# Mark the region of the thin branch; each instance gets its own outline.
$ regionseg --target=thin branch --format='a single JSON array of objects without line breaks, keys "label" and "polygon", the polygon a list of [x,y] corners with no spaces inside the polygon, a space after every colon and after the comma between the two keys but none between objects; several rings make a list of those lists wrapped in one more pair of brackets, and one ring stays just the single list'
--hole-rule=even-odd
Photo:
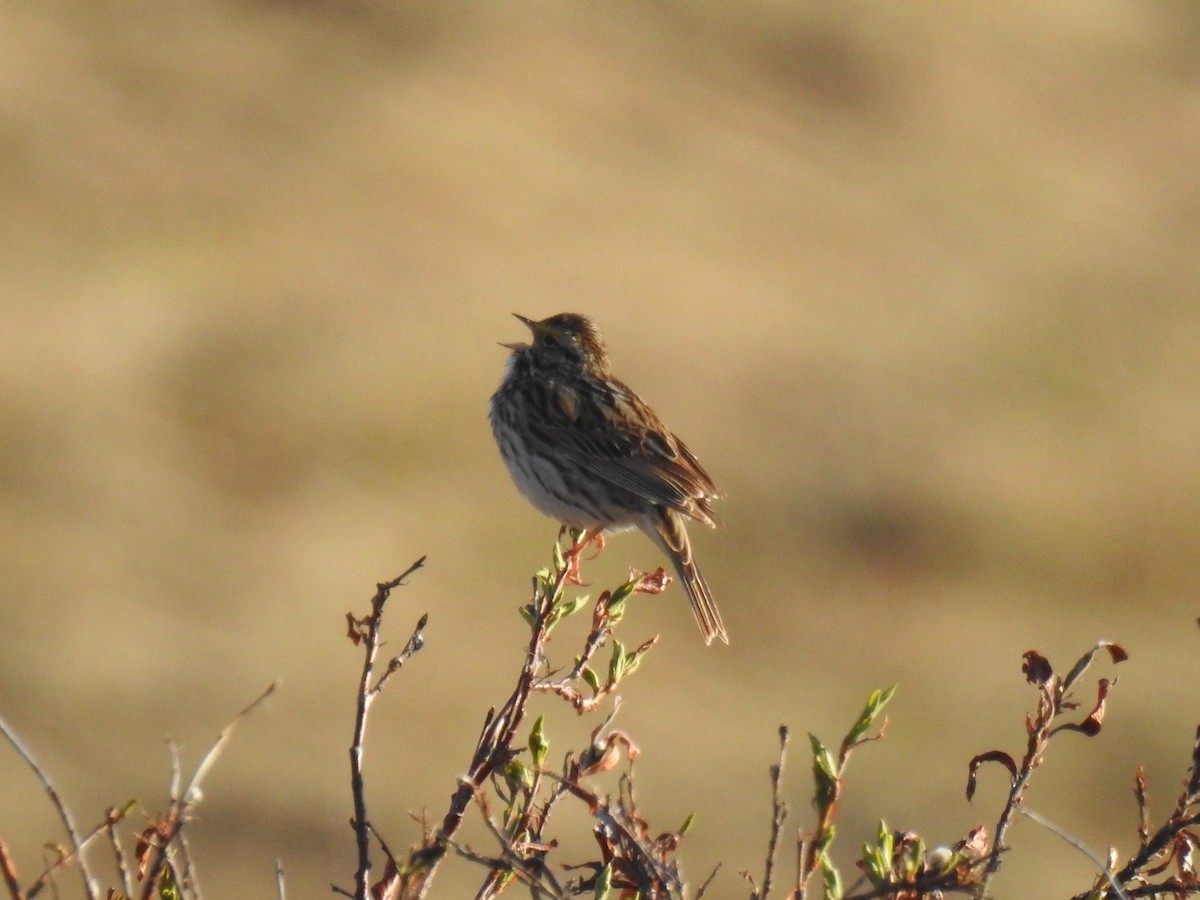
[{"label": "thin branch", "polygon": [[[27,898],[33,898],[48,884],[56,873],[75,862],[78,857],[74,850],[63,853],[46,865],[43,871],[27,890],[23,896]],[[86,850],[93,840],[110,828],[109,820],[95,826],[90,833],[81,839],[80,846],[82,850]],[[127,814],[129,807],[120,812],[113,821],[119,823]]]},{"label": "thin branch", "polygon": [[[675,864],[659,860],[654,850],[637,834],[637,826],[630,818],[629,811],[612,807],[605,801],[601,801],[593,811],[593,816],[614,835],[621,839],[627,850],[633,850],[628,856],[630,861],[638,863],[637,871],[647,883],[638,887],[647,891],[646,896],[674,898],[682,897],[683,887]],[[666,891],[665,895],[658,892],[660,887]]]},{"label": "thin branch", "polygon": [[1027,807],[1020,806],[1018,812],[1059,837],[1093,862],[1101,871],[1120,900],[1130,900],[1115,879],[1113,873],[1106,862],[1078,839],[1071,835],[1054,823]]},{"label": "thin branch", "polygon": [[[1126,895],[1133,900],[1137,898],[1150,898],[1150,900],[1159,900],[1166,895],[1181,898],[1188,898],[1194,896],[1196,889],[1195,881],[1187,877],[1173,876],[1161,882],[1142,885],[1126,890]],[[1095,892],[1079,895],[1095,899]]]},{"label": "thin branch", "polygon": [[[500,873],[511,872],[529,887],[533,897],[563,898],[567,897],[551,872],[537,858],[531,859],[521,854],[510,839],[492,818],[486,796],[482,790],[476,790],[474,798],[487,828],[499,845],[503,854],[502,858],[485,863],[492,870],[477,895],[477,900],[498,894],[496,879]],[[465,856],[464,849],[469,849],[456,846],[456,852]],[[543,881],[549,881],[548,887]]]},{"label": "thin branch", "polygon": [[[1014,821],[1034,770],[1041,763],[1051,738],[1064,730],[1074,730],[1092,736],[1100,730],[1104,709],[1104,702],[1111,684],[1107,679],[1100,679],[1096,708],[1081,722],[1056,727],[1053,722],[1062,713],[1077,707],[1071,699],[1071,690],[1089,667],[1100,650],[1106,650],[1114,665],[1128,658],[1125,649],[1108,641],[1100,641],[1080,658],[1065,677],[1056,674],[1047,660],[1035,651],[1025,652],[1022,670],[1028,682],[1037,686],[1039,698],[1036,718],[1027,718],[1028,740],[1020,768],[1012,772],[1009,794],[997,824],[992,843],[993,850],[976,891],[976,898],[987,898],[991,880],[1001,866],[1007,831]],[[969,783],[968,798],[973,790]]]},{"label": "thin branch", "polygon": [[201,798],[201,784],[228,742],[236,726],[250,713],[262,703],[277,689],[279,681],[271,683],[261,694],[239,712],[220,733],[214,743],[202,759],[181,795],[178,789],[180,782],[177,752],[171,743],[174,769],[171,803],[165,818],[154,827],[153,851],[146,866],[141,897],[145,900],[153,898],[157,889],[159,876],[166,861],[168,849],[187,821],[195,805]]},{"label": "thin branch", "polygon": [[711,884],[722,867],[722,863],[718,863],[698,889],[695,900],[702,900]]},{"label": "thin branch", "polygon": [[354,894],[334,887],[334,891],[365,900],[370,894],[370,835],[365,796],[365,782],[363,774],[364,743],[368,713],[373,700],[377,697],[391,675],[403,665],[403,661],[423,645],[422,632],[428,620],[427,614],[421,617],[401,656],[393,659],[376,683],[371,685],[378,653],[384,606],[392,591],[403,584],[406,579],[424,565],[426,557],[422,556],[400,575],[389,582],[379,584],[371,603],[371,611],[365,619],[359,620],[348,614],[351,640],[363,644],[364,657],[357,690],[355,723],[349,752],[351,769],[351,784],[354,812],[351,824],[356,836],[357,856]]},{"label": "thin branch", "polygon": [[[1200,825],[1200,813],[1180,818],[1174,816],[1163,825],[1125,866],[1113,875],[1117,883],[1124,885],[1131,880],[1156,857],[1172,846],[1177,835],[1189,828]],[[1140,888],[1126,890],[1129,897],[1142,896]],[[1071,899],[1076,900],[1090,896],[1089,892],[1084,892]],[[1165,883],[1161,888],[1163,893],[1169,892]]]},{"label": "thin branch", "polygon": [[50,798],[57,811],[67,833],[74,856],[77,860],[84,885],[85,893],[89,900],[97,900],[97,883],[90,871],[83,856],[83,846],[72,816],[49,777],[36,761],[31,753],[0,716],[0,731],[35,774]]},{"label": "thin branch", "polygon": [[793,891],[789,896],[789,900],[804,900],[808,875],[807,862],[807,856],[809,852],[809,842],[805,839],[803,829],[797,829],[796,856],[796,877]]},{"label": "thin branch", "polygon": [[199,889],[192,852],[187,834],[181,830],[177,834],[177,840],[180,850],[180,873],[179,882],[180,892],[183,897],[199,897],[201,893]]},{"label": "thin branch", "polygon": [[[505,804],[501,846],[507,851],[479,891],[482,898],[503,887],[503,878],[512,875],[533,879],[529,889],[557,897],[562,890],[542,860],[553,844],[543,845],[539,837],[548,816],[567,790],[577,793],[579,777],[604,771],[616,762],[623,748],[632,757],[637,751],[624,735],[612,735],[598,745],[593,732],[591,746],[576,758],[568,754],[566,770],[571,785],[538,763],[530,771],[531,783],[507,790],[500,774],[523,750],[514,746],[534,691],[554,694],[571,704],[580,713],[589,712],[616,687],[622,676],[636,669],[642,656],[653,646],[655,638],[630,651],[617,644],[603,684],[588,667],[597,650],[606,643],[629,595],[654,592],[657,582],[652,576],[634,576],[614,592],[603,592],[593,607],[591,624],[583,648],[565,676],[549,667],[545,644],[558,622],[581,608],[584,600],[564,601],[565,586],[577,573],[579,549],[586,543],[586,533],[572,535],[572,546],[566,553],[556,544],[553,566],[534,577],[532,596],[521,612],[531,630],[516,684],[504,705],[488,711],[466,772],[461,777],[439,829],[427,834],[421,847],[412,853],[403,867],[401,897],[418,900],[426,896],[448,849],[460,851],[455,837],[474,798],[489,781]],[[654,861],[653,854],[670,852],[640,844],[630,828],[605,811],[597,812],[598,799],[590,796],[584,800],[601,823],[596,840],[610,840],[629,847],[631,872],[669,884],[678,884],[678,874]],[[556,782],[543,803],[538,801],[543,778]],[[587,696],[574,684],[574,680],[586,680],[592,696]]]},{"label": "thin branch", "polygon": [[240,722],[271,696],[279,686],[278,680],[271,683],[263,692],[240,711],[220,733],[212,746],[202,759],[189,782],[182,799],[185,804],[189,806],[199,799],[200,785],[219,757]]},{"label": "thin branch", "polygon": [[381,692],[392,675],[399,671],[407,660],[424,646],[424,630],[428,622],[428,615],[423,615],[418,621],[413,631],[401,652],[390,660],[387,667],[374,686],[369,690],[372,696]]},{"label": "thin branch", "polygon": [[171,777],[169,791],[169,795],[172,800],[182,797],[182,764],[178,746],[173,740],[168,738],[167,747],[171,764]]},{"label": "thin branch", "polygon": [[934,897],[949,893],[960,894],[969,894],[974,892],[974,886],[955,883],[953,874],[926,879],[919,879],[910,883],[884,885],[863,893],[846,893],[841,900],[893,900],[897,897]]},{"label": "thin branch", "polygon": [[110,808],[107,813],[104,829],[107,834],[114,856],[114,863],[123,892],[126,897],[131,897],[134,893],[127,859],[124,849],[121,844],[120,837],[114,826],[124,818],[132,808],[133,804],[129,804],[121,810]]},{"label": "thin branch", "polygon": [[0,837],[0,874],[2,874],[12,900],[24,900],[25,896],[21,890],[15,864],[8,851],[7,846]]},{"label": "thin branch", "polygon": [[569,567],[564,565],[557,568],[553,581],[545,588],[535,579],[534,595],[531,601],[534,613],[530,639],[516,687],[500,710],[487,716],[471,762],[466,773],[461,777],[447,812],[437,833],[410,858],[410,867],[419,868],[420,873],[410,895],[420,899],[426,895],[451,839],[461,826],[466,812],[476,792],[497,768],[503,767],[513,756],[512,744],[526,711],[526,706],[535,681],[536,674],[544,659],[543,646],[547,635],[550,615],[568,579]]},{"label": "thin branch", "polygon": [[[536,875],[528,870],[521,860],[511,858],[506,854],[502,857],[491,857],[477,852],[453,839],[449,839],[448,845],[457,855],[466,860],[489,869],[494,872],[511,871],[514,877],[530,889],[531,896],[536,900],[542,897],[548,897],[552,900],[565,900],[569,895],[560,891],[548,893],[546,889],[537,879]],[[486,883],[476,895],[476,900],[494,896],[494,893],[484,893],[491,888]]]},{"label": "thin branch", "polygon": [[772,824],[762,890],[755,893],[756,900],[767,900],[773,884],[773,875],[780,834],[788,814],[788,809],[782,798],[782,778],[789,736],[789,731],[786,725],[781,725],[779,729],[780,750],[778,763],[770,769],[772,788],[773,807]]}]

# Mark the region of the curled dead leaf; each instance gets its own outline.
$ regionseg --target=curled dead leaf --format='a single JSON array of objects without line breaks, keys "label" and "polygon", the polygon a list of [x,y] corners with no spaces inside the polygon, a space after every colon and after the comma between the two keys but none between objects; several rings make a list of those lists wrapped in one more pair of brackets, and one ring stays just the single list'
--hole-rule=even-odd
[{"label": "curled dead leaf", "polygon": [[977,775],[978,769],[987,762],[995,762],[1001,764],[1008,770],[1013,781],[1017,778],[1017,766],[1011,755],[1002,751],[990,751],[979,755],[970,760],[966,797],[968,801],[972,800],[976,789]]},{"label": "curled dead leaf", "polygon": [[631,580],[636,579],[638,583],[634,593],[660,594],[667,588],[673,579],[663,567],[659,567],[654,573],[642,573],[635,570],[631,571]]},{"label": "curled dead leaf", "polygon": [[347,631],[347,637],[357,646],[366,638],[367,634],[368,622],[367,618],[361,619],[355,618],[351,613],[347,612],[346,617],[348,626]]},{"label": "curled dead leaf", "polygon": [[1103,678],[1098,681],[1097,700],[1092,710],[1087,717],[1078,723],[1066,723],[1055,728],[1053,732],[1064,731],[1076,731],[1090,737],[1097,735],[1101,729],[1105,713],[1106,698],[1114,682]]},{"label": "curled dead leaf", "polygon": [[395,860],[389,856],[385,864],[383,876],[375,884],[370,887],[370,895],[373,900],[393,900],[398,897],[401,885],[399,872]]},{"label": "curled dead leaf", "polygon": [[1110,642],[1102,642],[1108,651],[1111,659],[1114,664],[1118,664],[1127,660],[1129,656],[1126,650],[1120,645]]},{"label": "curled dead leaf", "polygon": [[1036,651],[1031,650],[1023,654],[1024,662],[1022,666],[1022,671],[1029,683],[1039,685],[1048,684],[1054,675],[1053,669],[1048,660]]},{"label": "curled dead leaf", "polygon": [[640,753],[640,748],[622,731],[614,730],[601,742],[595,743],[580,761],[580,776],[587,776],[609,771],[621,762],[622,749],[629,760],[635,760]]}]

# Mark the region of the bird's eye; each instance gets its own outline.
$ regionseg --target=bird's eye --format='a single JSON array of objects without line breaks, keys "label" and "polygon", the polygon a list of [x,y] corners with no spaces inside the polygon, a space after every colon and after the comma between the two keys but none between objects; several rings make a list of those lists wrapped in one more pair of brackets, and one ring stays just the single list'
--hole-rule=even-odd
[{"label": "bird's eye", "polygon": [[547,333],[543,335],[543,343],[548,346],[557,347],[559,344],[557,337],[552,334]]}]

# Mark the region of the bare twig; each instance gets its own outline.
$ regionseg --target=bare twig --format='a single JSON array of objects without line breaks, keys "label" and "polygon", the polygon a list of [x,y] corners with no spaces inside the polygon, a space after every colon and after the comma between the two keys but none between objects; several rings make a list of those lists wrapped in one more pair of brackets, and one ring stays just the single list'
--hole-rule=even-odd
[{"label": "bare twig", "polygon": [[952,875],[947,875],[918,879],[910,883],[885,885],[862,893],[848,893],[842,896],[842,900],[896,900],[896,898],[914,898],[937,897],[946,894],[971,894],[974,890],[974,886],[955,883]]},{"label": "bare twig", "polygon": [[697,891],[696,900],[702,900],[711,884],[722,867],[721,863],[718,863],[713,869]]},{"label": "bare twig", "polygon": [[35,760],[32,754],[5,721],[0,716],[0,731],[34,773],[47,793],[57,811],[67,833],[74,856],[77,860],[84,885],[85,894],[89,900],[96,900],[98,888],[96,880],[92,875],[83,856],[83,846],[73,818],[50,778]]},{"label": "bare twig", "polygon": [[1128,657],[1123,648],[1108,641],[1100,641],[1077,661],[1066,676],[1057,675],[1046,658],[1033,650],[1024,654],[1023,671],[1028,681],[1039,689],[1038,714],[1027,720],[1028,741],[1020,767],[1006,754],[996,751],[976,757],[971,763],[967,794],[969,800],[973,793],[975,772],[983,761],[1002,761],[1009,770],[1011,777],[1009,794],[997,824],[992,844],[993,849],[976,890],[976,898],[987,898],[991,880],[1001,865],[1006,836],[1021,803],[1034,769],[1040,764],[1051,737],[1066,730],[1078,731],[1091,737],[1100,731],[1104,710],[1104,702],[1111,684],[1107,679],[1100,679],[1097,705],[1082,722],[1056,726],[1055,720],[1063,712],[1077,708],[1069,694],[1101,649],[1106,650],[1115,665]]},{"label": "bare twig", "polygon": [[[487,898],[499,893],[512,877],[522,880],[536,896],[559,897],[564,892],[544,861],[556,844],[542,837],[546,821],[560,800],[572,794],[583,800],[599,823],[593,832],[601,846],[604,863],[579,866],[591,869],[597,892],[608,882],[615,888],[678,885],[678,875],[669,859],[680,834],[669,833],[652,840],[631,825],[622,826],[620,815],[633,809],[632,796],[610,811],[607,800],[579,784],[582,778],[610,770],[622,757],[632,759],[638,750],[627,735],[615,731],[600,737],[612,716],[593,732],[590,744],[580,754],[567,754],[562,777],[544,768],[546,746],[540,725],[535,725],[527,748],[514,746],[534,692],[553,693],[582,713],[593,712],[604,698],[611,696],[621,679],[636,670],[655,638],[629,651],[615,638],[605,675],[589,665],[600,648],[608,643],[631,595],[661,591],[666,573],[632,573],[629,580],[611,592],[603,592],[592,606],[591,625],[580,652],[565,675],[551,668],[546,653],[547,642],[559,622],[584,608],[585,598],[566,599],[566,585],[578,573],[578,553],[586,542],[586,534],[572,533],[572,543],[566,552],[556,543],[553,566],[535,575],[530,599],[521,611],[530,631],[516,685],[504,704],[487,712],[471,761],[460,779],[438,830],[426,833],[423,843],[399,869],[400,898],[424,898],[449,848],[492,869],[476,897]],[[483,787],[490,782],[505,807],[501,822],[483,817],[504,851],[495,861],[455,841],[472,800],[484,805]],[[644,829],[646,823],[636,816],[629,821]],[[532,766],[518,758],[528,752]]]},{"label": "bare twig", "polygon": [[[1200,812],[1192,815],[1183,816],[1173,815],[1139,850],[1127,864],[1112,876],[1117,884],[1126,885],[1157,857],[1172,848],[1179,836],[1188,829],[1200,826]],[[1148,885],[1164,895],[1174,894],[1185,897],[1186,891],[1173,886],[1172,880],[1168,880],[1157,885]],[[1129,897],[1145,896],[1142,887],[1136,888],[1122,888]],[[1085,892],[1075,896],[1071,900],[1080,900],[1092,896],[1092,892]],[[1186,886],[1186,890],[1196,890],[1193,883]]]},{"label": "bare twig", "polygon": [[640,829],[627,810],[602,802],[593,811],[594,816],[608,832],[609,840],[618,842],[628,858],[637,863],[636,872],[641,878],[637,888],[649,897],[682,898],[683,886],[675,864],[661,861],[653,849],[639,833]]},{"label": "bare twig", "polygon": [[1027,807],[1020,806],[1018,812],[1059,837],[1093,862],[1106,878],[1119,900],[1130,900],[1115,879],[1112,871],[1106,863],[1093,851],[1085,845],[1077,838],[1070,834],[1054,823]]},{"label": "bare twig", "polygon": [[[35,897],[51,880],[55,874],[75,862],[78,857],[73,850],[61,854],[45,866],[42,872],[29,887],[22,896],[29,898]],[[111,826],[107,817],[105,821],[95,826],[90,833],[81,839],[80,846],[85,851],[97,836],[109,830]],[[129,805],[113,817],[112,823],[120,822],[133,806]]]},{"label": "bare twig", "polygon": [[773,884],[773,875],[780,834],[788,814],[788,809],[782,798],[782,778],[789,736],[789,731],[786,725],[780,725],[779,730],[780,749],[778,762],[770,770],[772,786],[773,814],[767,857],[765,867],[763,884],[761,892],[756,891],[754,895],[755,900],[767,900]]},{"label": "bare twig", "polygon": [[807,864],[808,845],[802,829],[797,829],[796,854],[796,875],[793,890],[789,896],[789,900],[803,900],[808,873]]},{"label": "bare twig", "polygon": [[370,832],[366,806],[363,770],[364,742],[368,713],[373,700],[377,697],[392,674],[402,666],[404,661],[423,646],[423,630],[429,618],[423,614],[401,654],[389,662],[388,667],[373,685],[374,668],[380,644],[380,632],[384,607],[392,591],[403,584],[405,579],[423,566],[427,557],[423,556],[392,581],[379,584],[371,603],[371,612],[361,621],[347,614],[351,640],[364,646],[364,659],[357,690],[356,712],[352,742],[349,750],[354,814],[351,824],[356,836],[357,858],[354,893],[349,893],[335,887],[334,891],[365,900],[370,893]]},{"label": "bare twig", "polygon": [[[845,773],[849,759],[854,750],[862,744],[882,739],[887,729],[888,719],[884,716],[876,731],[876,723],[895,692],[896,686],[883,690],[876,690],[869,697],[859,717],[843,738],[836,758],[815,734],[809,733],[813,754],[813,772],[815,787],[813,802],[818,816],[816,828],[807,834],[802,832],[798,838],[798,867],[796,888],[792,896],[796,900],[803,900],[807,896],[807,882],[819,867],[826,882],[826,893],[840,893],[840,877],[829,856],[828,849],[836,833],[834,825],[845,786]],[[836,890],[829,886],[830,879],[838,883]]]},{"label": "bare twig", "polygon": [[171,739],[167,739],[167,745],[168,753],[170,757],[171,769],[171,777],[169,791],[170,798],[175,799],[182,796],[182,763],[177,744]]},{"label": "bare twig", "polygon": [[277,900],[286,900],[286,891],[284,869],[282,860],[277,858],[275,862]]},{"label": "bare twig", "polygon": [[498,712],[488,712],[468,770],[460,779],[440,828],[410,859],[409,868],[415,875],[404,896],[424,897],[439,867],[451,839],[460,828],[465,814],[476,792],[490,777],[493,772],[502,767],[514,757],[512,744],[526,711],[526,706],[539,668],[542,664],[550,614],[566,583],[569,571],[566,565],[559,567],[547,589],[535,578],[531,605],[534,610],[530,639],[515,689]]},{"label": "bare twig", "polygon": [[195,806],[202,797],[201,785],[205,777],[217,760],[238,724],[273,693],[278,688],[278,682],[273,682],[256,698],[239,712],[221,732],[201,761],[181,795],[178,789],[180,782],[178,766],[176,761],[171,802],[166,816],[152,828],[153,835],[152,848],[145,869],[142,893],[143,900],[149,900],[156,895],[159,877],[165,863],[169,847],[178,836]]},{"label": "bare twig", "polygon": [[203,758],[189,781],[182,799],[185,804],[194,804],[200,797],[200,786],[231,738],[234,731],[240,722],[271,696],[279,686],[279,681],[274,681],[258,696],[236,714],[220,733],[212,746]]},{"label": "bare twig", "polygon": [[[547,898],[551,900],[566,900],[570,895],[557,888],[549,889],[537,878],[537,874],[529,869],[527,861],[512,857],[506,852],[500,857],[492,857],[479,853],[451,838],[447,844],[457,855],[466,860],[489,869],[492,873],[511,872],[514,878],[529,888],[532,897],[536,900]],[[475,895],[476,900],[487,900],[498,895],[503,888],[497,886],[490,877]]]},{"label": "bare twig", "polygon": [[[502,858],[485,863],[490,869],[487,879],[476,895],[477,900],[494,897],[503,890],[505,873],[510,872],[529,887],[533,898],[563,898],[567,897],[551,872],[543,865],[539,856],[521,852],[514,842],[493,819],[484,792],[476,791],[475,798],[485,824],[502,851]],[[467,856],[470,848],[462,848],[456,845],[455,849],[460,855]],[[534,792],[530,791],[530,803]]]},{"label": "bare twig", "polygon": [[179,847],[180,869],[179,883],[181,895],[185,897],[199,897],[201,893],[198,884],[194,860],[187,833],[179,829],[176,839]]},{"label": "bare twig", "polygon": [[12,900],[22,900],[25,896],[21,890],[15,864],[8,851],[7,846],[0,837],[0,872],[3,876],[6,887]]},{"label": "bare twig", "polygon": [[133,807],[132,802],[120,810],[111,807],[107,812],[104,825],[114,856],[114,862],[125,897],[133,896],[133,888],[126,855],[121,843],[119,834],[114,826],[124,818]]}]

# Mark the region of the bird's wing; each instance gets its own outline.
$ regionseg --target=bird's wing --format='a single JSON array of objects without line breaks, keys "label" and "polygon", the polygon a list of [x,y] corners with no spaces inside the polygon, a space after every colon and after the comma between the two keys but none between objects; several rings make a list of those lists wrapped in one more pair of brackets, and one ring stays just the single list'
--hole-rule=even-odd
[{"label": "bird's wing", "polygon": [[560,402],[543,405],[541,409],[551,411],[538,424],[547,445],[609,482],[657,504],[662,505],[709,524],[716,524],[710,502],[719,495],[714,482],[683,442],[676,438],[642,400],[620,382],[611,381],[584,393],[558,386]]}]

